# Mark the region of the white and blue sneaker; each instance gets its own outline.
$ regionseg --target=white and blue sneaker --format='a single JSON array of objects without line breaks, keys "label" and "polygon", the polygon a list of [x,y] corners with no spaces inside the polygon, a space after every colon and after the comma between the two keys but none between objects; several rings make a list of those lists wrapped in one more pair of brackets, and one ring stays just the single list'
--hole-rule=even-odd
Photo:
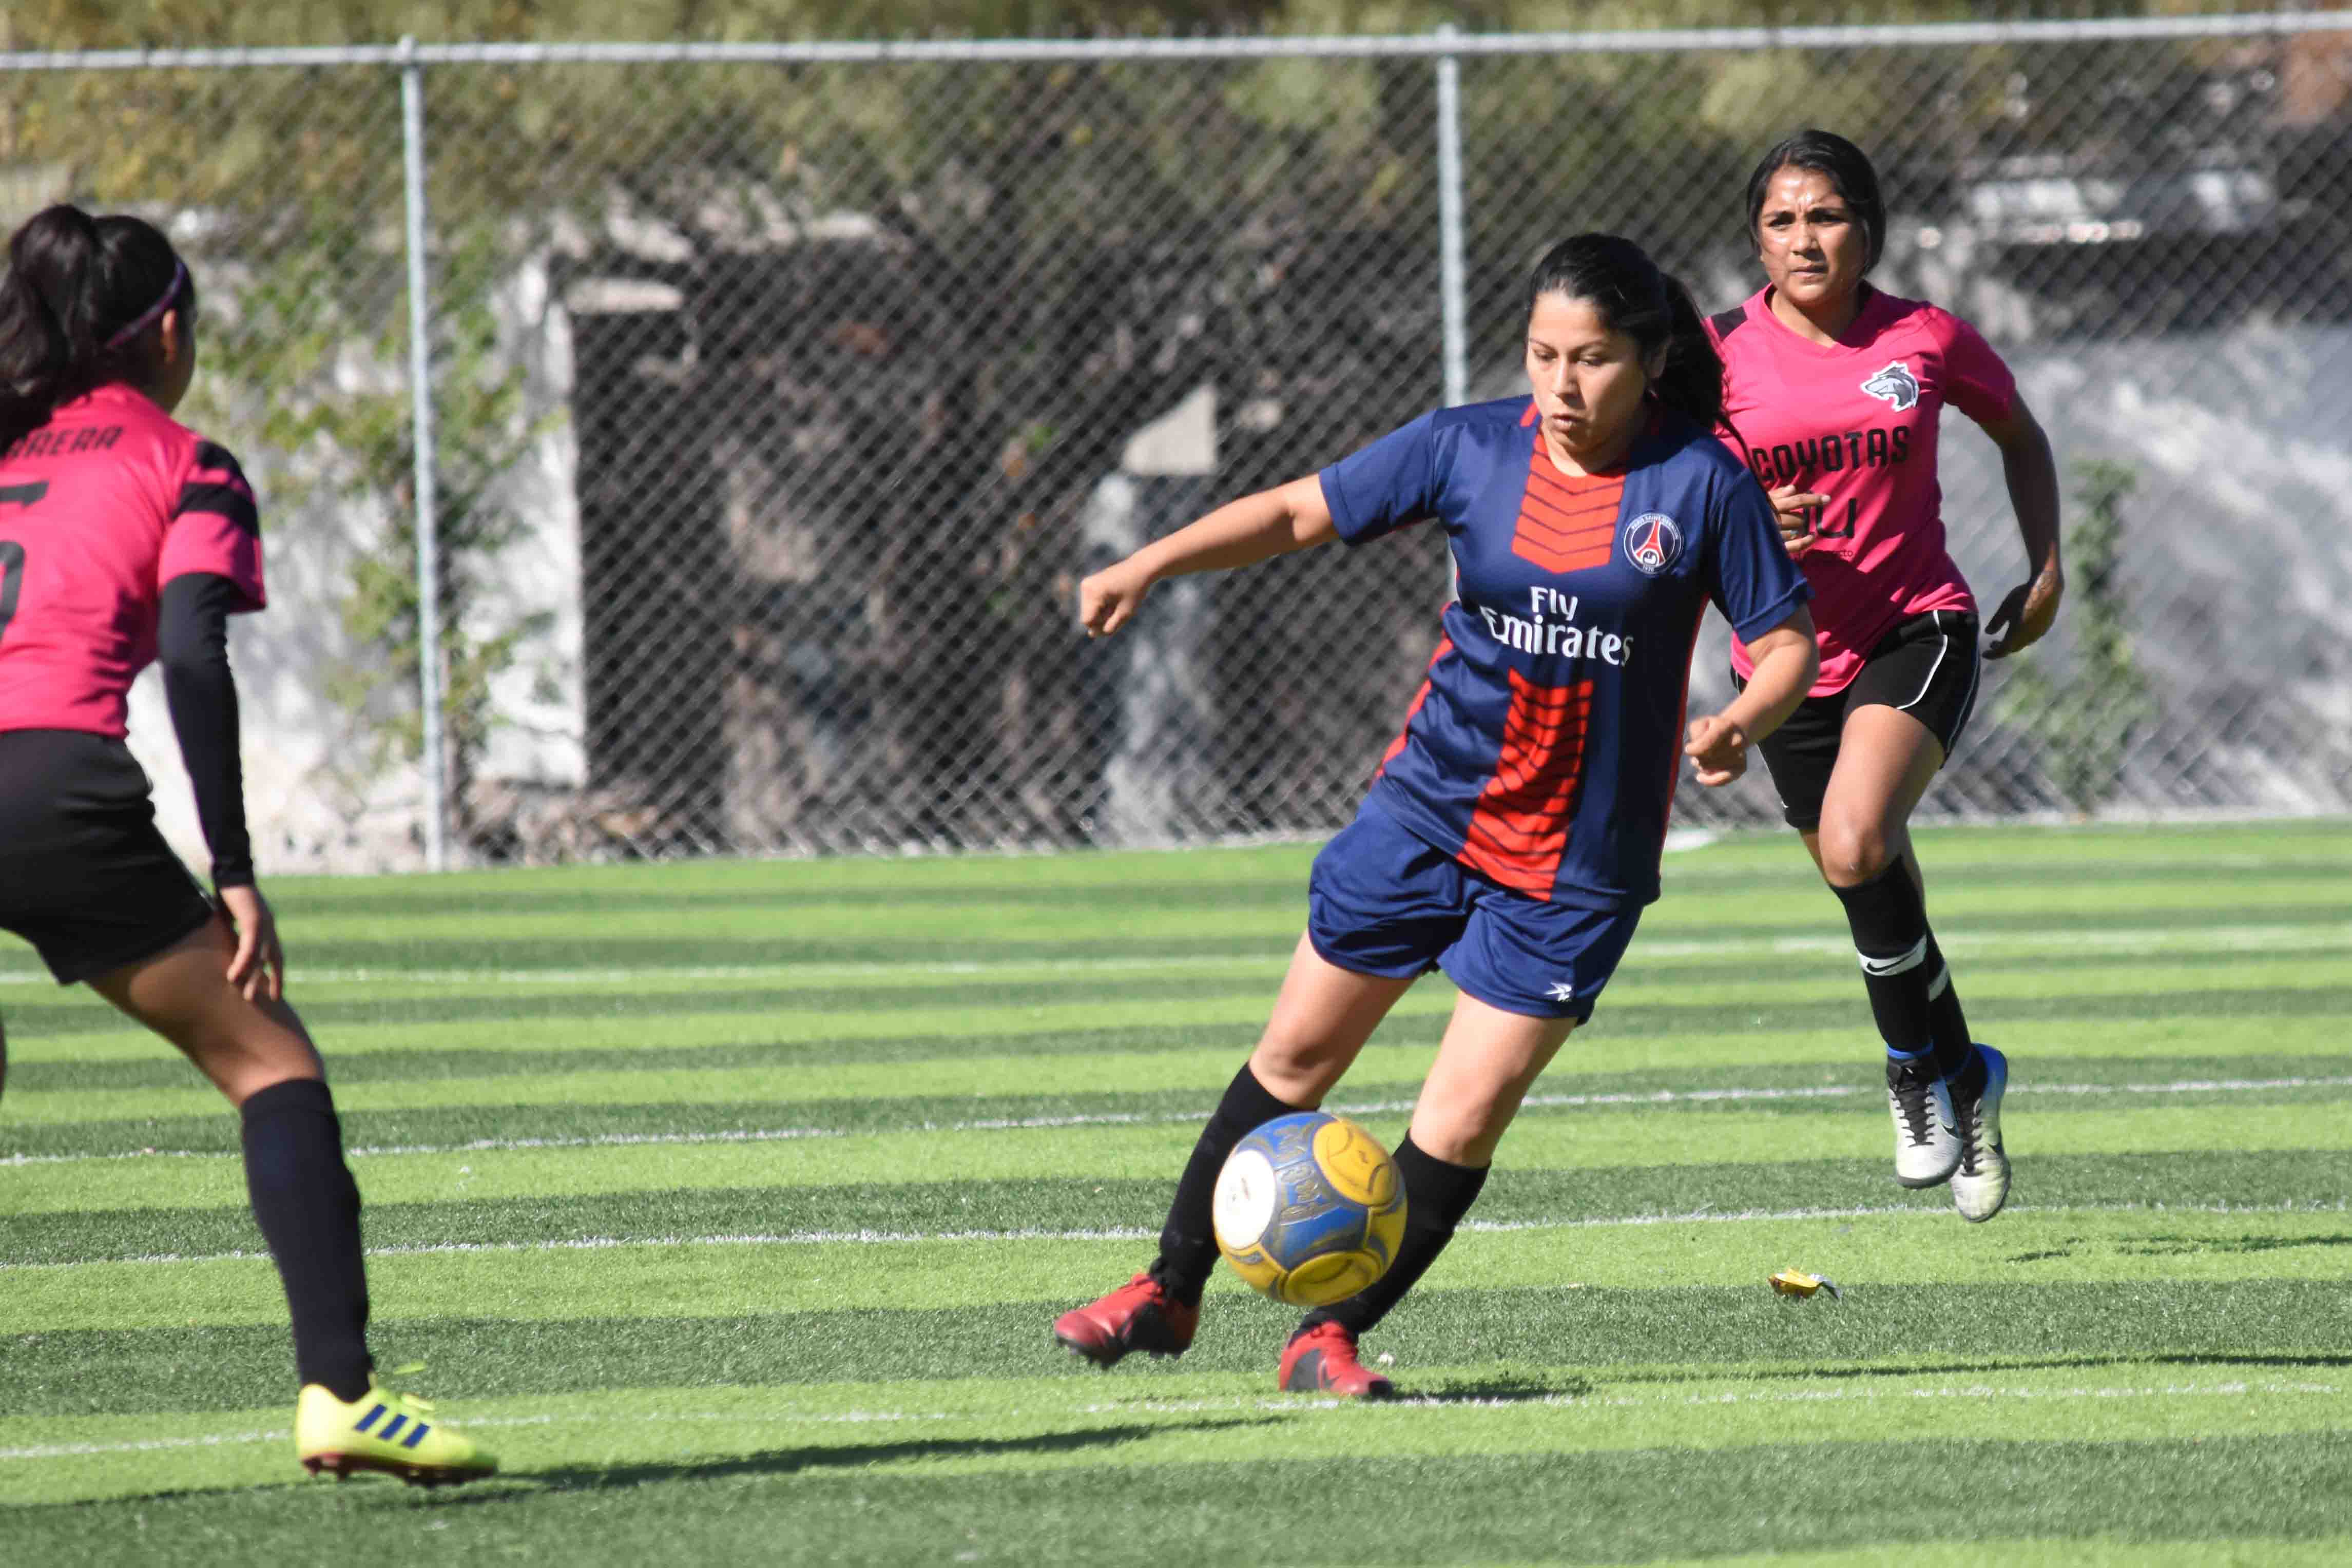
[{"label": "white and blue sneaker", "polygon": [[1889,1059],[1886,1069],[1888,1101],[1895,1129],[1896,1178],[1906,1187],[1927,1188],[1950,1180],[1962,1163],[1962,1149],[1956,1129],[1952,1099],[1947,1082],[1936,1074],[1924,1055],[1918,1061],[1904,1062]]},{"label": "white and blue sneaker", "polygon": [[2003,1149],[2000,1123],[2000,1109],[2009,1074],[2004,1055],[1996,1049],[1978,1044],[1971,1058],[1949,1081],[1948,1103],[1954,1116],[1960,1154],[1958,1166],[1949,1176],[1953,1201],[1963,1218],[1974,1223],[1988,1220],[2001,1211],[2011,1186],[2011,1166]]}]

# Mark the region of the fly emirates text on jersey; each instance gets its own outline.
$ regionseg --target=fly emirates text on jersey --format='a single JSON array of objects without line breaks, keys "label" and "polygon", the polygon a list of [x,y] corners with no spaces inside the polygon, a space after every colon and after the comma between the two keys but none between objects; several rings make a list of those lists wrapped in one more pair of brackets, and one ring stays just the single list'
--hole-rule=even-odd
[{"label": "fly emirates text on jersey", "polygon": [[1574,624],[1580,602],[1579,598],[1539,584],[1530,590],[1530,614],[1522,617],[1484,604],[1475,607],[1491,634],[1506,645],[1531,654],[1555,654],[1570,658],[1592,658],[1612,666],[1624,667],[1633,656],[1633,638]]}]

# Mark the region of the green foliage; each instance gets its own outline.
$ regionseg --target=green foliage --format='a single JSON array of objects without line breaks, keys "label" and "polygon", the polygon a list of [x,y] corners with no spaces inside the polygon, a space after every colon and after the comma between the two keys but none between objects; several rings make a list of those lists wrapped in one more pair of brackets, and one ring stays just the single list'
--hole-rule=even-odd
[{"label": "green foliage", "polygon": [[2051,670],[2048,647],[2027,655],[2003,691],[2002,717],[2035,737],[2044,768],[2073,810],[2087,817],[2113,795],[2120,782],[2123,759],[2134,736],[2157,713],[2153,694],[2131,648],[2128,614],[2119,571],[2125,539],[2124,505],[2138,481],[2130,465],[2102,458],[2077,462],[2075,519],[2067,532],[2070,591],[2065,614],[2073,652],[2063,674]]},{"label": "green foliage", "polygon": [[[235,237],[207,246],[224,263],[207,280],[206,368],[191,416],[235,444],[252,444],[268,455],[269,522],[279,535],[297,528],[347,529],[353,516],[373,538],[352,556],[338,615],[353,650],[348,662],[320,673],[325,690],[354,720],[360,738],[329,765],[353,802],[387,766],[420,754],[414,423],[404,371],[408,350],[406,304],[381,236],[336,214],[332,195],[321,190],[315,204],[226,213]],[[488,688],[537,623],[528,616],[487,622],[480,611],[483,567],[522,527],[499,486],[539,434],[521,406],[526,370],[498,343],[499,326],[487,288],[441,291],[435,343],[443,716],[451,794],[458,802],[494,722]],[[495,238],[478,225],[451,238],[453,270],[488,272],[495,264]]]},{"label": "green foliage", "polygon": [[[438,548],[439,678],[450,800],[461,839],[467,828],[467,785],[497,721],[490,701],[490,682],[513,664],[518,646],[546,625],[544,614],[493,618],[486,612],[488,565],[522,533],[527,522],[504,496],[504,482],[550,422],[530,418],[524,406],[525,369],[499,342],[499,324],[485,290],[444,292],[436,348],[436,537]],[[328,439],[352,457],[327,484],[351,504],[394,498],[383,549],[356,559],[341,622],[363,655],[331,678],[331,691],[354,713],[389,714],[375,731],[373,767],[416,758],[422,749],[414,445],[405,391],[340,399],[321,411]],[[478,233],[465,240],[476,267],[486,261],[487,237]],[[385,351],[404,349],[404,332],[380,345]]]},{"label": "green foliage", "polygon": [[[352,810],[384,767],[419,753],[414,456],[403,246],[398,78],[385,69],[75,73],[9,78],[23,89],[0,117],[0,162],[54,168],[68,195],[100,208],[128,207],[177,225],[203,293],[202,369],[185,417],[241,453],[264,477],[265,527],[274,539],[322,531],[346,545],[363,536],[338,609],[353,656],[319,675],[357,733],[327,764]],[[463,810],[464,786],[494,724],[488,688],[537,624],[531,617],[487,618],[483,611],[484,564],[520,530],[500,483],[541,432],[523,413],[524,368],[500,342],[491,292],[518,257],[488,197],[467,202],[435,233],[438,517],[444,706],[451,792]],[[75,42],[111,41],[87,29]]]},{"label": "green foliage", "polygon": [[1193,36],[1242,31],[1285,35],[1423,31],[1449,21],[1467,31],[1642,28],[1990,19],[1995,16],[2169,14],[2184,8],[2160,0],[21,0],[0,15],[0,47],[28,48],[381,43],[409,34],[425,41],[845,38],[931,37]]},{"label": "green foliage", "polygon": [[[825,750],[793,726],[818,708],[861,715],[842,762],[747,809],[746,822],[816,822],[878,808],[927,823],[941,800],[987,801],[1044,734],[1076,760],[1035,813],[1075,833],[1088,809],[1066,628],[1072,518],[1129,434],[1202,382],[1274,423],[1221,432],[1225,482],[1238,487],[1290,476],[1418,412],[1438,386],[1434,295],[1418,277],[1437,228],[1426,60],[823,67],[457,66],[427,72],[436,304],[446,717],[457,800],[494,723],[487,692],[533,628],[488,616],[482,570],[517,533],[499,478],[531,444],[520,368],[499,348],[489,291],[528,260],[678,287],[692,350],[614,419],[673,431],[641,457],[649,478],[727,470],[755,536],[721,543],[809,574],[778,585],[729,559],[704,569],[690,635],[719,653],[676,677],[706,689],[736,660],[734,732],[779,736],[778,757]],[[398,77],[384,69],[27,73],[0,103],[0,166],[51,170],[92,201],[202,218],[196,259],[219,314],[215,433],[271,473],[274,528],[362,508],[383,540],[352,565],[343,621],[365,655],[328,682],[368,733],[345,753],[354,775],[417,748],[412,456],[407,428]],[[1832,54],[1570,55],[1475,61],[1463,69],[1473,363],[1508,364],[1526,261],[1578,227],[1629,232],[1691,278],[1738,248],[1734,184],[1760,144],[1802,115],[1895,154],[1912,147],[1939,172],[2005,133],[2014,50],[1927,51],[1899,73]],[[0,41],[19,47],[431,40],[1422,31],[1447,19],[1474,30],[1852,20],[1850,0],[1430,4],[1416,0],[979,0],[908,7],[861,0],[342,0],[299,6],[289,0],[30,0],[0,19]],[[793,689],[786,659],[819,561],[870,653],[817,696]],[[2140,703],[2117,625],[2105,706],[2106,738],[2083,743],[2066,716],[2065,795],[2084,810],[2103,798]],[[1422,614],[1415,568],[1399,556],[1388,610],[1344,613],[1371,672],[1387,626]],[[1267,727],[1273,737],[1398,700],[1369,674],[1364,694],[1303,693]],[[2104,110],[2090,95],[2039,95],[2034,142],[2064,143]],[[1263,656],[1328,647],[1333,627],[1266,611]],[[1227,768],[1284,800],[1319,785],[1259,768],[1244,739]],[[1875,15],[1933,21],[1970,10],[1954,0],[1885,0]],[[840,215],[873,235],[828,246],[782,231]],[[971,591],[942,607],[929,589],[967,561]],[[1243,596],[1222,611],[1239,628],[1260,612]],[[666,520],[695,540],[690,496]],[[705,767],[665,751],[644,769]],[[883,461],[879,432],[914,433]],[[1315,732],[1324,756],[1355,742]]]}]

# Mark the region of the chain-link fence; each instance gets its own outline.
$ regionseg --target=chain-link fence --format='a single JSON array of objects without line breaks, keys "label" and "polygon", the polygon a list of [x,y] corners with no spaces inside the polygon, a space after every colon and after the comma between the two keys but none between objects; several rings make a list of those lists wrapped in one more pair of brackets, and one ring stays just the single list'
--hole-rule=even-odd
[{"label": "chain-link fence", "polygon": [[[2068,476],[2070,600],[2058,634],[1991,674],[1970,743],[1929,797],[1930,813],[2341,810],[2352,806],[2352,16],[1632,35],[648,49],[520,47],[129,57],[0,56],[0,199],[12,218],[57,195],[163,214],[198,261],[210,358],[195,418],[248,458],[265,494],[278,611],[238,635],[272,863],[482,859],[1166,840],[1332,828],[1350,812],[1429,656],[1448,580],[1440,541],[1425,533],[1163,588],[1134,634],[1088,645],[1071,615],[1080,574],[1229,496],[1308,472],[1438,402],[1517,391],[1521,275],[1549,242],[1585,227],[1634,235],[1719,310],[1759,283],[1742,229],[1742,183],[1760,149],[1800,123],[1832,125],[1874,152],[1894,218],[1880,283],[1957,308],[2008,354]],[[1995,450],[1969,431],[1945,443],[1945,515],[1988,611],[2023,574]],[[1688,821],[1767,821],[1769,785],[1679,794]],[[411,401],[410,265],[424,263],[431,398]],[[1693,702],[1724,694],[1721,626],[1703,640]]]}]

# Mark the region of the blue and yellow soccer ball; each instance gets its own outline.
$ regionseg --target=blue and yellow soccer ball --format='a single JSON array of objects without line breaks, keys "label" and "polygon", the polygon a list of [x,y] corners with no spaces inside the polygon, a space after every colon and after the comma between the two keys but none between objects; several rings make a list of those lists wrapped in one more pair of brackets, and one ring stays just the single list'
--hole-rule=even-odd
[{"label": "blue and yellow soccer ball", "polygon": [[1253,1288],[1276,1300],[1300,1306],[1322,1306],[1354,1295],[1382,1277],[1396,1256],[1405,1227],[1406,1207],[1401,1176],[1387,1150],[1369,1132],[1350,1120],[1319,1112],[1300,1112],[1276,1118],[1250,1132],[1234,1148],[1220,1171],[1212,1214],[1216,1239],[1226,1260]]}]

